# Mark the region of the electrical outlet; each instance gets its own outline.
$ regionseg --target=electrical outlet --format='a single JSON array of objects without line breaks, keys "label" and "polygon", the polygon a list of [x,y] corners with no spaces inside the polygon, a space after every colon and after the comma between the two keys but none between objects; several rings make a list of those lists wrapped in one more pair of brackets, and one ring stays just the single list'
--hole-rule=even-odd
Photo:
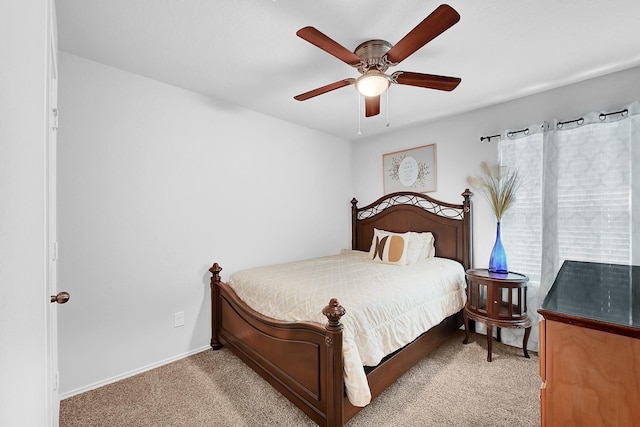
[{"label": "electrical outlet", "polygon": [[184,321],[185,323],[184,316],[184,311],[179,311],[181,312],[175,312],[174,315],[174,327],[179,327],[184,326]]}]

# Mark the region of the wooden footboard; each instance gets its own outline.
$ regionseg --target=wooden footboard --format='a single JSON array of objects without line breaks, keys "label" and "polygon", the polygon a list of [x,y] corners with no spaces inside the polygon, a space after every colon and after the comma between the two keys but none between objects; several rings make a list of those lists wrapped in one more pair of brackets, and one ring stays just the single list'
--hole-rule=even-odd
[{"label": "wooden footboard", "polygon": [[[283,322],[266,317],[248,307],[227,284],[221,281],[220,274],[222,268],[216,263],[211,267],[212,313],[212,334],[211,347],[216,350],[225,346],[240,358],[319,425],[330,427],[342,426],[363,408],[351,405],[345,393],[342,353],[342,325],[339,321],[346,311],[334,298],[322,311],[329,321],[324,326],[309,322]],[[445,341],[463,323],[460,311],[423,334],[414,341],[386,358],[367,374],[372,398],[379,396],[386,388],[423,358]]]},{"label": "wooden footboard", "polygon": [[343,426],[344,389],[342,351],[342,326],[339,321],[345,311],[334,298],[322,311],[329,321],[325,326],[309,322],[294,323],[278,321],[261,315],[244,304],[227,284],[221,281],[219,273],[222,269],[216,263],[211,267],[212,313],[212,349],[219,349],[224,345],[240,358],[319,425],[326,426]]}]

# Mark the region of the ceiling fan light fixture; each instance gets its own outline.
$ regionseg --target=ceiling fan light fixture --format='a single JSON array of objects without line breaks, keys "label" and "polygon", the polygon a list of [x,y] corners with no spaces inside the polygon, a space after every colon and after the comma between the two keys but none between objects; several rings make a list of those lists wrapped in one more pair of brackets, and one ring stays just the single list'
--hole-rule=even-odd
[{"label": "ceiling fan light fixture", "polygon": [[359,93],[367,97],[378,96],[387,90],[390,85],[390,80],[385,74],[377,70],[373,69],[366,72],[356,80],[355,86]]}]

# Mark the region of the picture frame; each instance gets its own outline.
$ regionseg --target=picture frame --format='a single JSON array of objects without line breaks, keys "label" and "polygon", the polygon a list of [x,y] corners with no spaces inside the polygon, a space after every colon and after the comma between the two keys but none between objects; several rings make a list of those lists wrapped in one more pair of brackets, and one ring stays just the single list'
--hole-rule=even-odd
[{"label": "picture frame", "polygon": [[436,149],[436,143],[422,146],[388,153],[382,156],[384,194],[402,191],[410,191],[422,193],[437,191]]}]

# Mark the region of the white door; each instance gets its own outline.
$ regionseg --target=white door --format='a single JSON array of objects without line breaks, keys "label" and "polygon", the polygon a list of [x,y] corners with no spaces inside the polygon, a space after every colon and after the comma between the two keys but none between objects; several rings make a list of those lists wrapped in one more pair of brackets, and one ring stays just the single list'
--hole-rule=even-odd
[{"label": "white door", "polygon": [[[56,99],[57,91],[57,74],[53,66],[50,91],[51,101],[50,111],[51,117],[49,129],[48,158],[48,238],[49,244],[48,269],[49,295],[53,296],[57,294],[57,237],[56,168],[56,151],[57,107]],[[59,394],[58,390],[59,380],[57,352],[57,304],[51,304],[49,312],[49,340],[51,383],[52,393],[51,398],[53,427],[58,426],[59,410]],[[52,54],[52,66],[56,63]]]},{"label": "white door", "polygon": [[52,0],[32,1],[0,1],[0,53],[0,210],[0,285],[6,290],[0,303],[0,426],[27,426],[48,427],[57,423],[57,413],[53,412],[53,380],[57,367],[52,359],[50,328],[54,329],[53,340],[55,344],[55,325],[51,325],[50,318],[55,318],[55,304],[50,304],[50,234],[49,222],[55,225],[55,218],[49,221],[49,200],[55,200],[55,193],[50,196],[48,175],[49,152],[50,92],[50,72],[55,31],[50,28],[55,23]]},{"label": "white door", "polygon": [[48,316],[48,370],[50,377],[49,405],[51,426],[59,427],[59,410],[60,406],[59,389],[57,318],[58,302],[65,301],[65,295],[57,293],[57,271],[58,249],[57,224],[57,137],[58,119],[57,100],[58,80],[56,34],[55,12],[52,8],[50,27],[51,29],[49,59],[49,74],[50,78],[48,90],[48,105],[49,111],[47,143],[47,211],[48,268],[47,275],[48,289],[49,293],[46,297],[51,299]]}]

